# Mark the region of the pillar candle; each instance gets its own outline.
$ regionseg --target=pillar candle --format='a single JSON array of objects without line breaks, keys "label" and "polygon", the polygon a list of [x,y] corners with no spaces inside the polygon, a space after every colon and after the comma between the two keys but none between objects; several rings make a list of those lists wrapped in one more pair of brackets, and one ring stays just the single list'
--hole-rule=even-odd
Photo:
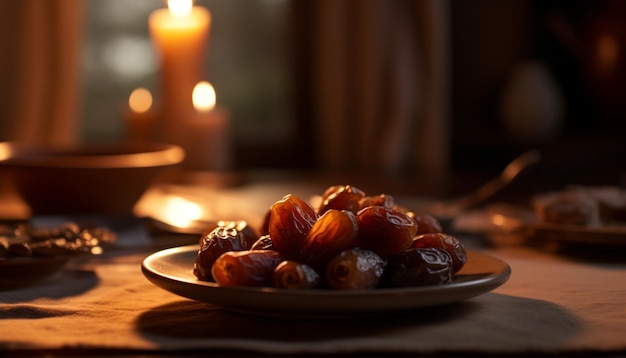
[{"label": "pillar candle", "polygon": [[128,103],[128,107],[125,112],[126,136],[128,141],[137,142],[142,142],[154,140],[154,126],[156,117],[152,105],[153,102],[151,92],[144,88],[138,88],[131,93]]},{"label": "pillar candle", "polygon": [[231,168],[230,147],[229,113],[222,107],[216,107],[209,111],[198,111],[191,119],[187,128],[187,134],[183,146],[186,152],[185,167],[190,170],[211,171],[221,172],[226,171]]},{"label": "pillar candle", "polygon": [[[178,123],[193,115],[193,107],[191,101],[192,88],[202,79],[202,64],[210,30],[211,14],[207,9],[196,6],[191,6],[187,9],[177,10],[175,0],[170,0],[168,9],[159,9],[150,14],[149,21],[150,32],[161,58],[161,102],[157,136],[161,140],[172,141],[178,145],[181,139],[180,135],[181,129]],[[186,2],[191,5],[190,1]]]},{"label": "pillar candle", "polygon": [[230,120],[228,111],[224,108],[215,105],[215,93],[213,87],[206,82],[200,82],[195,88],[193,99],[195,113],[189,119],[185,126],[185,139],[182,145],[186,153],[184,165],[190,170],[217,171],[227,171],[231,166]]}]

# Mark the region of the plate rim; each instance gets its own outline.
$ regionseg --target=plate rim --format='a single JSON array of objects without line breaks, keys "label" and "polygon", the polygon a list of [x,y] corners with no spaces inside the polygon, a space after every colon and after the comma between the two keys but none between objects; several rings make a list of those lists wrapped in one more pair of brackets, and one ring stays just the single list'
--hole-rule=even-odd
[{"label": "plate rim", "polygon": [[[527,236],[534,239],[544,239],[565,244],[580,244],[615,245],[617,246],[626,245],[626,225],[610,223],[602,226],[591,226],[553,223],[540,222],[533,211],[529,209],[514,206],[501,210],[501,208],[491,208],[490,212],[491,220],[496,226],[508,230],[509,227],[517,228]],[[499,220],[494,220],[494,217],[505,218],[504,223],[498,224]],[[528,215],[532,215],[532,220],[528,219]]]},{"label": "plate rim", "polygon": [[[199,298],[194,291],[216,292],[223,295],[251,295],[257,298],[265,298],[269,300],[278,297],[285,299],[323,299],[332,301],[330,307],[323,308],[319,307],[305,310],[290,308],[283,309],[285,314],[298,316],[324,313],[346,315],[358,313],[368,310],[372,313],[385,313],[415,309],[461,301],[489,292],[505,283],[510,278],[512,271],[510,265],[504,261],[494,256],[468,249],[468,257],[475,257],[480,256],[496,262],[503,267],[501,271],[485,273],[484,277],[460,281],[442,285],[411,287],[385,288],[379,288],[367,290],[335,290],[313,289],[300,290],[262,287],[221,287],[215,283],[197,280],[193,281],[166,273],[162,272],[156,267],[160,259],[175,255],[190,255],[200,249],[197,244],[168,248],[152,253],[143,260],[141,266],[142,272],[147,279],[158,287],[183,297],[198,301],[210,303],[228,310],[250,313],[250,308],[240,307],[236,304],[228,305],[213,302],[209,299]],[[419,302],[412,304],[409,298],[419,295],[424,299],[451,292],[457,294],[453,297],[426,304]],[[397,308],[392,305],[376,305],[378,299],[392,299],[405,300]],[[354,307],[344,307],[345,312],[341,310],[343,300],[352,300],[359,298]],[[256,314],[277,316],[277,312],[251,312]],[[189,270],[193,269],[193,261],[189,265]],[[186,288],[194,292],[186,292]]]}]

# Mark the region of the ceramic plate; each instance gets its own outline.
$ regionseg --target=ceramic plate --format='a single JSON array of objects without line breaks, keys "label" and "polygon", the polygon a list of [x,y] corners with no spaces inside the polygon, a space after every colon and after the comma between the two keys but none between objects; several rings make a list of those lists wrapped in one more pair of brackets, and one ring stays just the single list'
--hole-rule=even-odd
[{"label": "ceramic plate", "polygon": [[259,315],[293,317],[313,317],[318,318],[326,316],[336,317],[366,315],[377,315],[410,310],[462,301],[488,292],[498,287],[507,281],[511,273],[510,266],[499,259],[477,252],[468,251],[468,259],[463,269],[459,271],[451,284],[410,288],[394,288],[348,291],[326,290],[296,290],[265,288],[235,287],[220,287],[214,283],[197,280],[192,271],[199,245],[190,245],[160,251],[149,256],[142,262],[142,270],[147,279],[156,285],[168,291],[187,298],[220,306],[225,309]]},{"label": "ceramic plate", "polygon": [[556,242],[568,245],[626,246],[626,224],[607,224],[593,227],[589,226],[555,224],[539,222],[534,212],[528,209],[506,206],[495,206],[490,209],[492,222],[498,227],[506,231],[515,232],[520,232],[524,235],[532,239]]}]

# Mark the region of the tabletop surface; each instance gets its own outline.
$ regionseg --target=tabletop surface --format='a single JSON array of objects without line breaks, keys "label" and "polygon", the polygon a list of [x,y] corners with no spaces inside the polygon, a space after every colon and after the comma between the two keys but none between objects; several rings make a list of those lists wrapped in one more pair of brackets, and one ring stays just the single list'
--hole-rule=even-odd
[{"label": "tabletop surface", "polygon": [[[193,235],[155,234],[142,218],[94,218],[89,219],[110,227],[118,232],[118,242],[99,256],[76,258],[69,262],[64,270],[44,281],[32,286],[0,291],[0,350],[26,354],[39,353],[50,355],[70,353],[152,354],[199,355],[208,353],[236,356],[281,354],[288,355],[319,354],[440,355],[573,354],[626,355],[626,311],[623,306],[626,295],[626,261],[623,247],[603,252],[576,249],[567,251],[521,241],[508,241],[465,232],[454,234],[470,249],[496,257],[509,264],[513,273],[507,282],[493,291],[452,305],[374,317],[307,319],[273,318],[230,312],[208,303],[192,301],[164,290],[150,283],[141,272],[141,263],[150,254],[162,249],[198,242]],[[214,203],[241,203],[236,210],[222,205],[217,215],[241,215],[244,219],[257,220],[268,206],[289,191],[309,195],[316,189],[281,183],[263,183],[213,191],[205,188],[201,194]],[[78,219],[64,217],[35,218],[42,226]],[[180,192],[189,195],[189,187]]]}]

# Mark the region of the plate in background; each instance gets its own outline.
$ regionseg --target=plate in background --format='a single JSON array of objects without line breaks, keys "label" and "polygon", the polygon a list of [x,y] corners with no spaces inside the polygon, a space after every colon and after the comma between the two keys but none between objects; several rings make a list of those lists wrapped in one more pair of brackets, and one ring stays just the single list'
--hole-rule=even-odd
[{"label": "plate in background", "polygon": [[505,232],[520,233],[529,238],[538,240],[549,241],[569,245],[626,246],[626,224],[621,224],[615,223],[596,226],[570,225],[546,223],[541,223],[532,210],[513,206],[503,205],[491,206],[488,210],[490,214],[492,224],[497,228]]}]

